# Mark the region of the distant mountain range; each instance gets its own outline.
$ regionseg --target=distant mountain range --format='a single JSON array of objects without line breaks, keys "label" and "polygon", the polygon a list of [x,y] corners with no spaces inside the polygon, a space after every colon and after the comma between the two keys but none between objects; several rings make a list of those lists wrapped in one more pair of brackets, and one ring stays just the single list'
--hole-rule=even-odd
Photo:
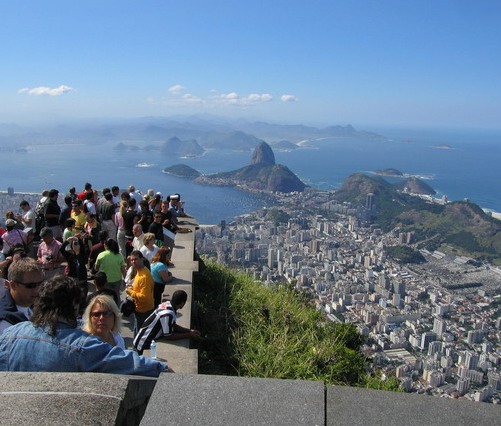
[{"label": "distant mountain range", "polygon": [[242,151],[251,151],[260,143],[265,141],[275,149],[290,150],[297,148],[298,143],[305,140],[333,137],[358,137],[384,139],[381,135],[365,131],[359,131],[350,125],[342,126],[338,125],[321,128],[311,126],[274,124],[241,120],[230,120],[213,117],[209,119],[194,117],[180,119],[149,117],[146,118],[123,120],[92,120],[69,123],[62,125],[32,128],[0,123],[0,143],[4,146],[25,146],[33,144],[82,143],[100,145],[104,143],[117,142],[116,149],[159,151],[180,156],[193,155],[200,155],[200,151],[211,149],[226,149]]}]

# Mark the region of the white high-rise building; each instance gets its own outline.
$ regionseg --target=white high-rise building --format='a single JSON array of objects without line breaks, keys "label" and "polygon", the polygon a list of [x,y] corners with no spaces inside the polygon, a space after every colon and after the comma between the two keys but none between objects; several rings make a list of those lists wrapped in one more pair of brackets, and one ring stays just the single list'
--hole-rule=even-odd
[{"label": "white high-rise building", "polygon": [[442,337],[443,334],[446,330],[446,325],[445,320],[444,320],[440,318],[435,318],[434,321],[433,328],[433,332],[435,332],[436,333],[438,337]]}]

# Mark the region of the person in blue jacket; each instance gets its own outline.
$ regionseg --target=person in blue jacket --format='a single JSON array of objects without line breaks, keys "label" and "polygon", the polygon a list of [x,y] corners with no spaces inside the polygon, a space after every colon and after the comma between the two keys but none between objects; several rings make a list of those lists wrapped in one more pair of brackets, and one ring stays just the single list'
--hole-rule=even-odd
[{"label": "person in blue jacket", "polygon": [[140,375],[158,377],[161,372],[171,371],[165,363],[141,356],[132,351],[114,347],[76,327],[80,298],[80,288],[72,278],[59,275],[47,281],[41,286],[39,299],[34,308],[31,320],[9,327],[0,337],[0,371],[77,372],[92,372]]}]

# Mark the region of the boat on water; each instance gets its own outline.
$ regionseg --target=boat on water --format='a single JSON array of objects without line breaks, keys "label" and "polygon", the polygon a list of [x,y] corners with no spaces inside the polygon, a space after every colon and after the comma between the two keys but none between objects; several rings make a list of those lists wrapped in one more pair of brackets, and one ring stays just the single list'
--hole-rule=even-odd
[{"label": "boat on water", "polygon": [[150,163],[143,162],[141,163],[136,164],[136,167],[141,168],[149,168],[154,166],[154,164]]}]

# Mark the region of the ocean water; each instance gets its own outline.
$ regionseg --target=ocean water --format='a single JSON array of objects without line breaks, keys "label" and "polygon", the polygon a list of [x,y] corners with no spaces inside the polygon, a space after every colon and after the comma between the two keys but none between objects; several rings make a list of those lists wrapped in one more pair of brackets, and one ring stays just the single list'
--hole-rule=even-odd
[{"label": "ocean water", "polygon": [[[357,172],[371,172],[378,169],[395,168],[405,173],[420,176],[438,192],[438,196],[447,195],[450,200],[469,199],[482,207],[501,212],[501,174],[498,170],[501,159],[501,132],[394,129],[377,129],[389,139],[381,140],[354,138],[342,138],[308,141],[302,148],[288,152],[275,152],[276,162],[286,165],[307,184],[320,189],[337,189],[350,174]],[[186,203],[186,211],[194,215],[203,224],[210,224],[271,205],[271,200],[265,196],[252,194],[233,188],[198,185],[189,180],[166,175],[161,171],[166,167],[183,162],[205,174],[237,169],[250,163],[252,152],[210,151],[200,158],[182,159],[145,151],[129,152],[114,151],[115,142],[101,145],[66,145],[62,144],[30,146],[27,152],[2,154],[2,173],[0,179],[0,191],[13,186],[16,192],[40,192],[44,189],[56,188],[65,193],[71,185],[80,190],[87,181],[97,188],[115,185],[125,188],[130,184],[143,191],[151,188],[164,194],[179,192]],[[136,167],[141,163],[148,163],[149,167]],[[436,148],[448,144],[450,149]]]}]

